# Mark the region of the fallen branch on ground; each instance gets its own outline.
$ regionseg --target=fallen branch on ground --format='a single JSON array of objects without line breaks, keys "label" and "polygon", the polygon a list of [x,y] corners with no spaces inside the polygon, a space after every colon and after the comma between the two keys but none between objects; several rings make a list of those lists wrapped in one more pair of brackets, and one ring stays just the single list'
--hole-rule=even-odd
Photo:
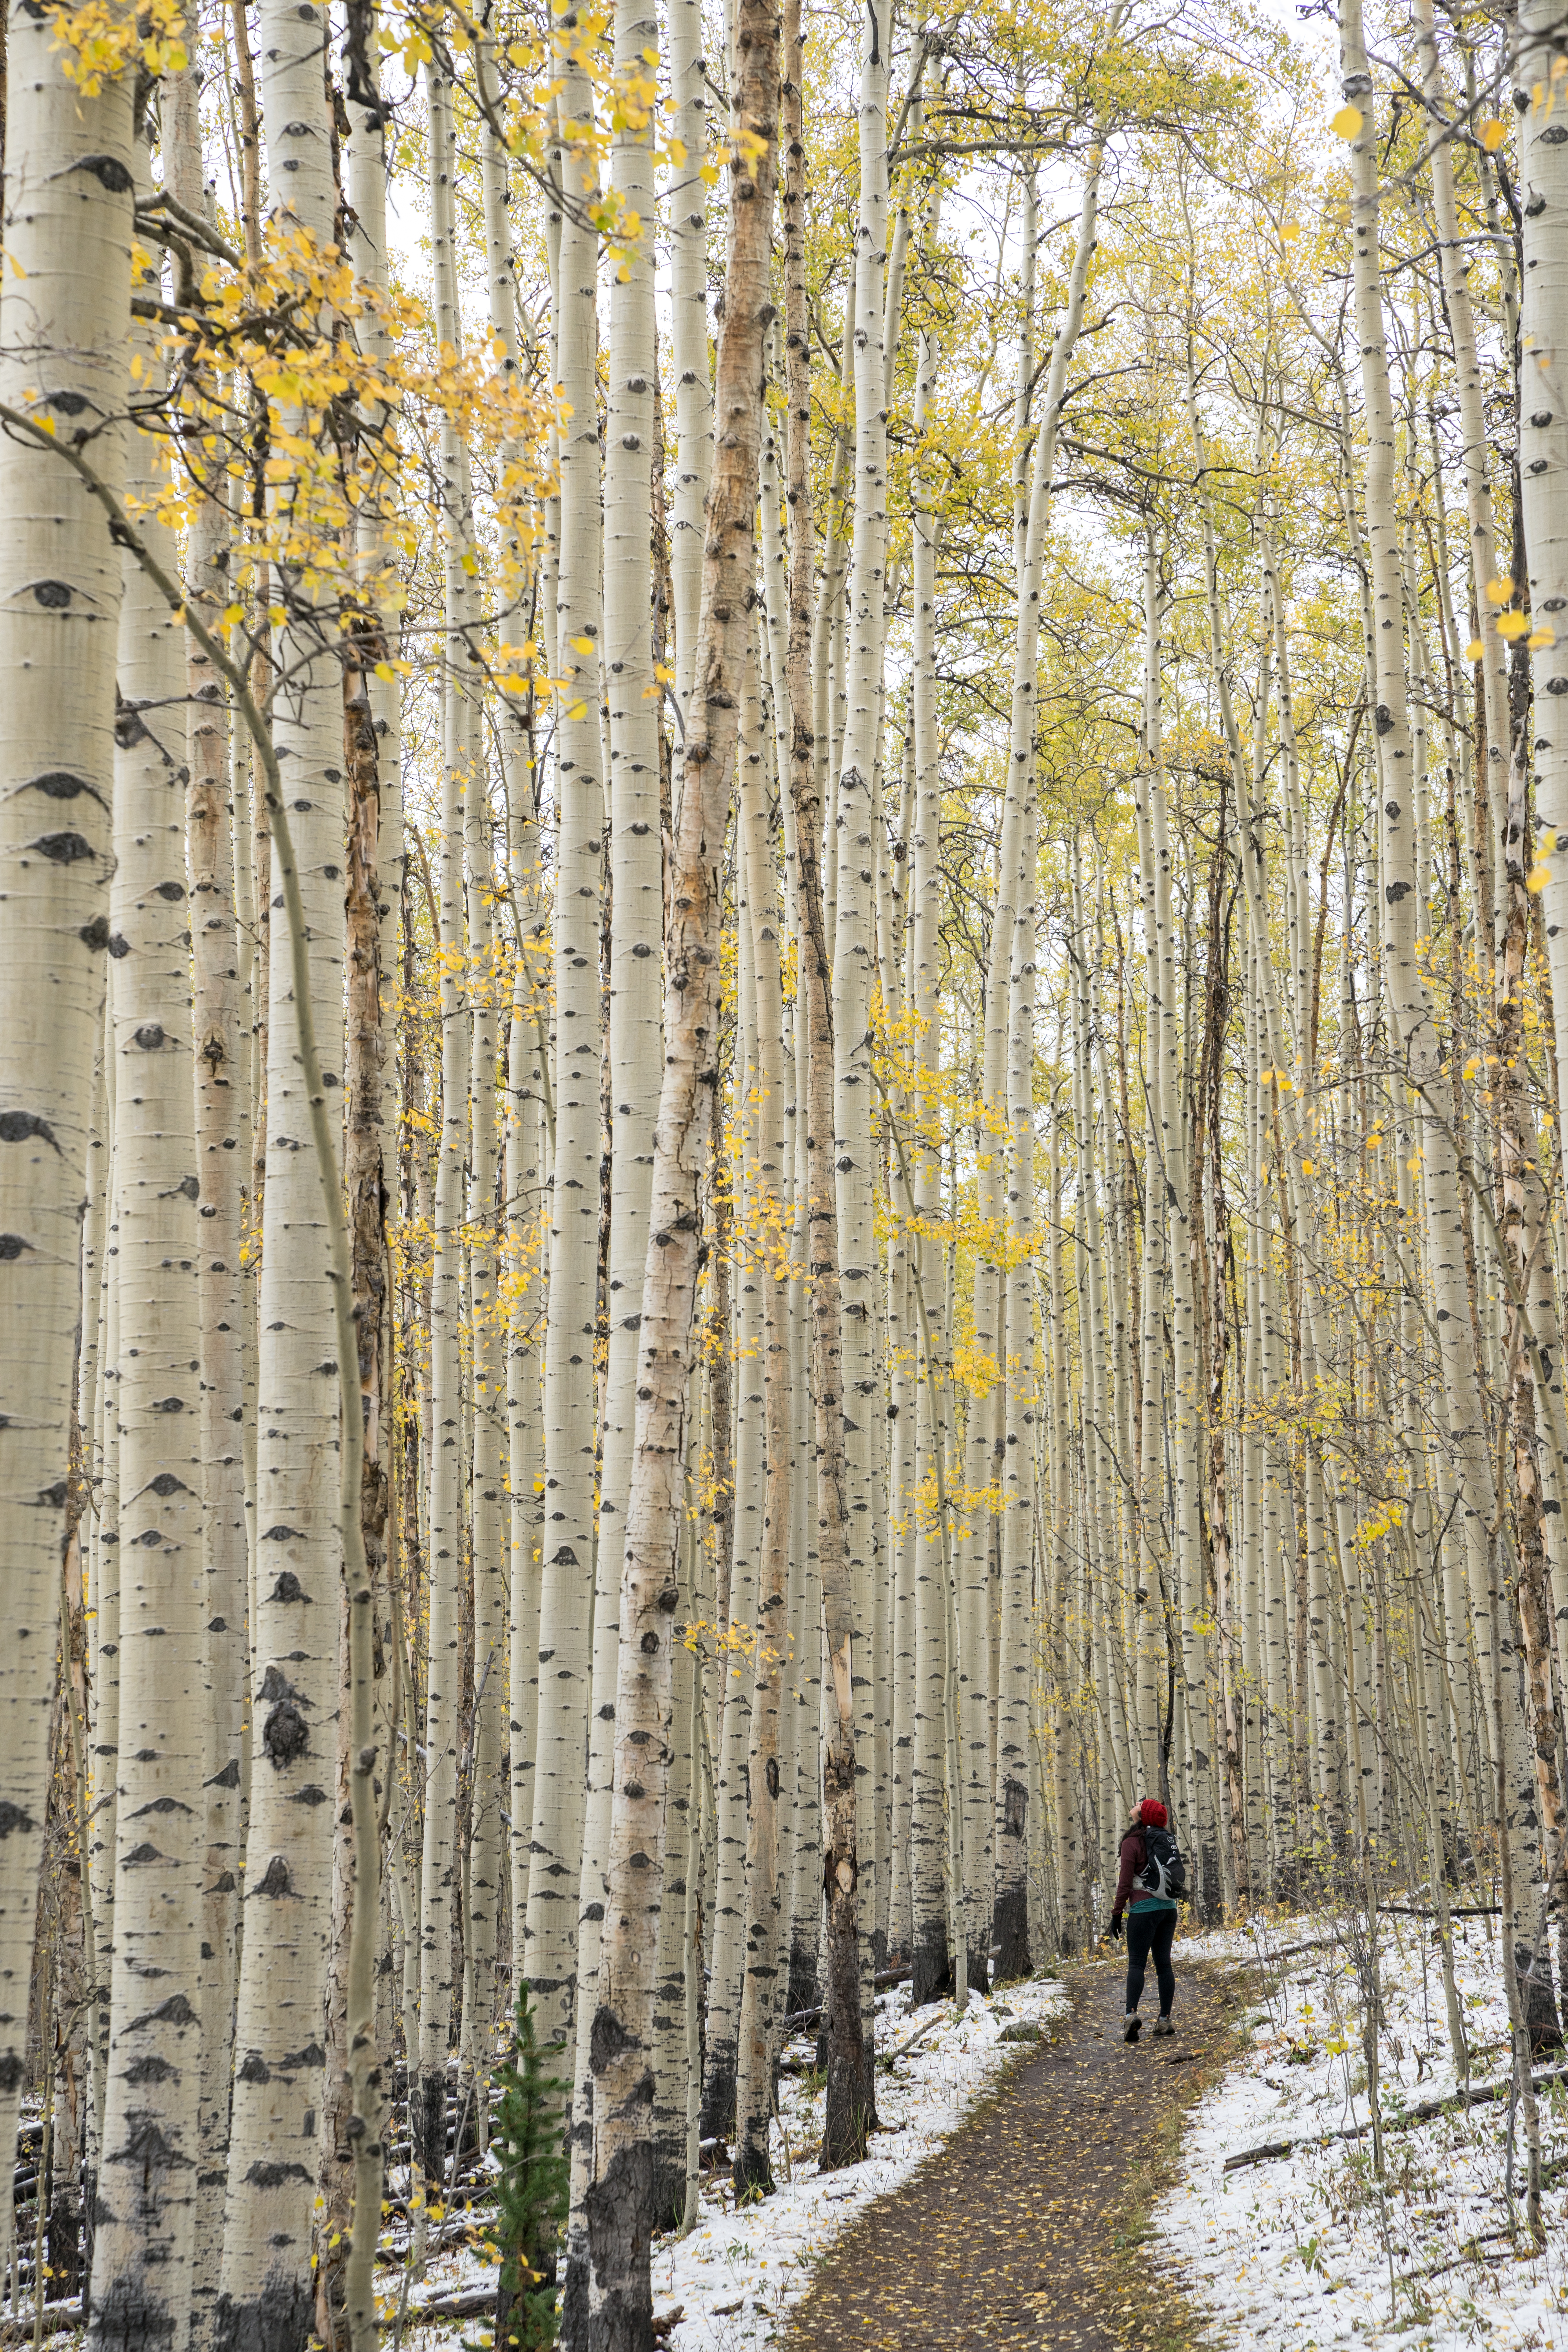
[{"label": "fallen branch on ground", "polygon": [[[408,2303],[405,2315],[405,2325],[416,2326],[430,2320],[479,2317],[495,2314],[498,2289],[492,2285]],[[396,2314],[389,2314],[379,2323],[384,2330],[396,2325]]]},{"label": "fallen branch on ground", "polygon": [[[1397,2110],[1381,2117],[1384,2132],[1397,2131],[1434,2118],[1452,2107],[1468,2107],[1506,2100],[1513,2087],[1511,2076],[1496,2083],[1474,2086]],[[1370,2120],[1324,2133],[1301,2135],[1240,2150],[1224,2159],[1223,2171],[1229,2172],[1292,2154],[1299,2148],[1327,2146],[1365,2136],[1372,2128]],[[1568,2079],[1568,2065],[1559,2065],[1531,2074],[1531,2085],[1538,2086]]]}]

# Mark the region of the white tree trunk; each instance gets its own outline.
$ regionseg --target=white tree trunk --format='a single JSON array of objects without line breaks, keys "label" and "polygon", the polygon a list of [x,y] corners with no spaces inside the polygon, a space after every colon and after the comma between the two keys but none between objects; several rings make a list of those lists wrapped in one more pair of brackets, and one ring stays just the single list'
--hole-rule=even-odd
[{"label": "white tree trunk", "polygon": [[[258,1320],[255,1670],[250,1708],[254,1762],[247,1846],[246,1920],[237,2015],[232,2145],[245,2153],[229,2169],[217,2337],[249,2339],[260,2352],[297,2352],[311,2326],[310,2211],[316,2185],[315,2133],[322,2101],[321,2006],[330,1920],[340,1667],[339,1391],[330,1238],[303,1077],[290,955],[268,956],[265,1223]],[[342,1105],[344,798],[342,680],[334,632],[303,619],[281,635],[272,727],[304,905],[312,1013],[324,1085]],[[325,21],[311,0],[267,0],[261,21],[268,173],[276,221],[327,245],[335,229],[330,124],[321,62]]]},{"label": "white tree trunk", "polygon": [[[110,876],[114,694],[121,563],[97,504],[76,476],[23,432],[0,429],[0,671],[10,683],[0,774],[0,1495],[5,1496],[9,1639],[0,1668],[0,1978],[16,1995],[0,2022],[0,2147],[12,2147],[25,2073],[26,2003],[49,1774],[49,1742],[68,1473],[79,1239],[94,1057],[100,1045]],[[71,77],[53,21],[16,0],[8,23],[9,106],[4,158],[5,267],[0,272],[0,404],[55,426],[92,432],[95,467],[113,488],[124,465],[124,432],[108,422],[124,411],[132,206],[131,79],[110,79],[90,99]]]},{"label": "white tree trunk", "polygon": [[[545,2041],[567,2034],[574,2021],[577,1906],[584,1816],[584,1759],[590,1700],[590,1621],[594,1575],[595,1379],[601,1145],[599,937],[600,875],[605,807],[599,731],[600,613],[599,451],[595,382],[596,236],[582,212],[595,187],[590,160],[559,148],[555,165],[570,201],[563,208],[555,287],[559,392],[571,409],[561,444],[561,538],[556,616],[558,841],[554,937],[556,1123],[544,1377],[544,1508],[540,1627],[540,1696],[524,1964]],[[567,119],[585,122],[590,105],[585,77],[567,56],[563,37],[561,108]]]},{"label": "white tree trunk", "polygon": [[[205,1775],[207,1722],[198,1264],[202,1253],[194,1091],[185,834],[187,771],[182,635],[159,592],[129,557],[121,611],[120,707],[116,724],[113,1034],[116,1065],[115,1245],[121,1344],[117,1388],[121,1486],[120,1702],[115,1940],[104,2130],[95,2205],[91,2323],[95,2345],[142,2347],[150,2326],[182,2341],[190,2327],[199,2168],[205,1803],[189,1801]],[[164,458],[150,434],[137,431],[127,461],[127,493],[150,500],[164,478]],[[150,393],[161,393],[150,333],[135,336]],[[160,561],[174,569],[173,534],[146,525]],[[150,193],[144,149],[137,157],[138,184]]]}]

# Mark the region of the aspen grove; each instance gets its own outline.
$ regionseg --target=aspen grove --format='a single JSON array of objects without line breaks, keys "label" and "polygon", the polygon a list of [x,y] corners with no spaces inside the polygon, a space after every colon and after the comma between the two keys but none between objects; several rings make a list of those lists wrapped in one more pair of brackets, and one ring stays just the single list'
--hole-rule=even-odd
[{"label": "aspen grove", "polygon": [[1468,2076],[1452,1916],[1498,1914],[1535,2224],[1542,2173],[1530,2061],[1568,2027],[1568,1430],[1559,1301],[1568,1265],[1568,18],[1558,0],[1252,1],[913,0],[11,0],[5,40],[0,304],[0,2124],[18,2170],[0,2210],[0,2336],[85,2324],[94,2352],[364,2352],[421,2311],[420,2282],[535,2074],[563,2192],[526,2243],[499,2209],[494,2341],[647,2352],[653,2238],[693,2227],[707,2182],[772,2194],[784,2030],[817,2029],[825,2168],[857,2165],[877,2130],[878,1984],[959,2006],[1104,1934],[1122,1824],[1144,1794],[1171,1807],[1201,1922],[1324,1898],[1427,1916],[1456,2067]]}]

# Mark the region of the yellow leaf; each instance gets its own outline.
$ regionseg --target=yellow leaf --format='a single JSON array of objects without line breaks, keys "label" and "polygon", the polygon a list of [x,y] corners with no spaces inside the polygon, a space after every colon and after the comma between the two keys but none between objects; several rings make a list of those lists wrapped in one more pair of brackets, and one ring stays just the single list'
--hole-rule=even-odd
[{"label": "yellow leaf", "polygon": [[1544,889],[1551,878],[1551,869],[1546,860],[1541,860],[1531,869],[1527,877],[1527,888],[1533,894],[1538,894]]},{"label": "yellow leaf", "polygon": [[1495,606],[1502,606],[1508,604],[1514,593],[1514,583],[1511,575],[1502,575],[1486,583],[1485,593],[1488,601]]},{"label": "yellow leaf", "polygon": [[231,604],[224,611],[221,616],[221,625],[226,628],[232,628],[243,619],[243,609],[238,604]]},{"label": "yellow leaf", "polygon": [[396,674],[390,662],[381,661],[374,665],[374,674],[378,679],[389,682],[395,679]]},{"label": "yellow leaf", "polygon": [[1484,646],[1480,638],[1474,638],[1467,645],[1465,656],[1466,659],[1472,662],[1479,660],[1484,656]]},{"label": "yellow leaf", "polygon": [[1507,135],[1506,122],[1497,118],[1485,118],[1479,126],[1479,134],[1482,146],[1489,153],[1496,152],[1505,142]]},{"label": "yellow leaf", "polygon": [[1524,614],[1515,612],[1510,612],[1500,614],[1497,625],[1500,634],[1506,639],[1513,641],[1524,635],[1529,627],[1529,621]]},{"label": "yellow leaf", "polygon": [[1291,220],[1282,224],[1280,233],[1282,239],[1289,242],[1296,241],[1300,236],[1300,227],[1298,222]]},{"label": "yellow leaf", "polygon": [[586,656],[594,651],[594,640],[586,635],[569,639],[572,648],[581,656]]},{"label": "yellow leaf", "polygon": [[1362,113],[1354,105],[1346,104],[1337,110],[1331,119],[1330,127],[1336,135],[1347,142],[1354,142],[1363,128],[1363,117]]},{"label": "yellow leaf", "polygon": [[1548,623],[1542,623],[1532,630],[1526,641],[1527,648],[1531,651],[1545,649],[1553,646],[1555,643],[1555,634],[1552,625]]}]

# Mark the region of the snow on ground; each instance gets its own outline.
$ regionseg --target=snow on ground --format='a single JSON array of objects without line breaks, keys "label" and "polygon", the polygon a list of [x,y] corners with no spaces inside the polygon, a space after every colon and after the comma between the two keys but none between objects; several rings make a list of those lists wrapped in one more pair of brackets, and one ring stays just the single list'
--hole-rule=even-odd
[{"label": "snow on ground", "polygon": [[[1503,2193],[1508,2103],[1450,2109],[1433,2120],[1384,2132],[1385,2180],[1374,2179],[1370,2136],[1310,2147],[1226,2174],[1226,2157],[1265,2141],[1331,2132],[1369,2117],[1358,1984],[1349,1923],[1322,1915],[1182,1942],[1181,1956],[1255,1963],[1237,1980],[1250,2034],[1250,2055],[1194,2108],[1184,2138],[1184,2179],[1154,2216],[1174,2263],[1225,2352],[1327,2352],[1329,2347],[1395,2341],[1415,2352],[1484,2344],[1498,2352],[1568,2345],[1568,2177],[1543,2190],[1546,2249],[1537,2253],[1523,2225],[1523,2120],[1516,2123],[1513,2214]],[[1380,2044],[1384,2119],[1456,2088],[1439,1953],[1420,1919],[1384,1918],[1378,1944],[1386,2024]],[[1477,2086],[1508,2075],[1508,2012],[1495,1920],[1456,1921],[1456,1976]],[[1568,2084],[1538,2089],[1543,2165],[1568,2152]],[[1279,1957],[1326,1938],[1331,1948]]]},{"label": "snow on ground", "polygon": [[[655,2318],[679,2305],[686,2315],[668,2338],[675,2352],[747,2352],[773,2343],[780,2315],[808,2288],[815,2267],[847,2225],[869,2203],[901,2184],[951,2136],[980,2096],[1029,2048],[1002,2041],[1009,2026],[1044,2026],[1068,2006],[1065,1986],[1038,1978],[972,2001],[961,2021],[949,2004],[910,2015],[908,1986],[879,1999],[877,2095],[879,2126],[866,2162],[831,2174],[819,2173],[815,2158],[823,2126],[823,2094],[806,2080],[785,2074],[780,2083],[780,2116],[773,2126],[772,2151],[777,2190],[763,2201],[737,2208],[727,2174],[705,2175],[700,2216],[689,2238],[656,2238],[652,2265]],[[426,2295],[450,2293],[493,2279],[477,2252],[466,2251],[430,2264]],[[407,2352],[429,2352],[488,2334],[484,2322],[407,2328]],[[788,2045],[786,2062],[810,2066],[815,2051],[807,2036]],[[898,2047],[917,2033],[919,2042],[901,2056]]]}]

